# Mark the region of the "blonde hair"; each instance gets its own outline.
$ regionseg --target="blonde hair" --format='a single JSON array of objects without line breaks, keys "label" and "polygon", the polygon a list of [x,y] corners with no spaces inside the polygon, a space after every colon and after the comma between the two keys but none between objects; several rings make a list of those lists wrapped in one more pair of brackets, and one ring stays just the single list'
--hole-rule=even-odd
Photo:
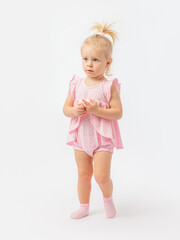
[{"label": "blonde hair", "polygon": [[[112,23],[108,25],[107,23],[99,24],[101,23],[94,23],[93,27],[90,28],[90,30],[96,30],[100,33],[103,33],[108,35],[112,38],[113,42],[113,43],[106,37],[97,33],[85,39],[81,47],[81,50],[80,50],[82,53],[82,50],[85,45],[92,44],[99,50],[104,53],[106,59],[108,59],[112,56],[113,46],[115,42],[116,39],[118,39],[117,32],[112,29],[111,26],[114,24]],[[110,76],[113,74],[109,74],[110,69],[110,66],[106,68],[105,73],[106,76]]]}]

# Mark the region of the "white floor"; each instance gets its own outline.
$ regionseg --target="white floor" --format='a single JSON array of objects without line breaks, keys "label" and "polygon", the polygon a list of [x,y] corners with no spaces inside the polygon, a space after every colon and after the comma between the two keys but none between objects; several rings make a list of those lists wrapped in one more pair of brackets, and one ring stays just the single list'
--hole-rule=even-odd
[{"label": "white floor", "polygon": [[[121,169],[117,170],[117,164],[114,162],[112,166],[112,170],[114,189],[114,202],[118,212],[118,217],[111,219],[107,219],[104,212],[101,192],[93,177],[92,182],[92,186],[90,206],[90,215],[80,220],[70,219],[71,212],[77,209],[79,205],[76,189],[76,174],[73,175],[75,168],[74,164],[72,174],[72,180],[67,181],[66,177],[62,183],[61,173],[64,171],[59,168],[56,161],[52,161],[51,164],[46,164],[22,173],[12,168],[4,168],[1,177],[0,220],[1,231],[0,232],[0,239],[5,240],[15,239],[22,240],[32,240],[75,239],[99,239],[146,240],[180,240],[180,218],[179,195],[178,182],[173,188],[172,181],[176,180],[171,177],[171,180],[163,181],[167,178],[161,173],[160,178],[154,173],[153,177],[148,177],[153,174],[151,170],[143,173],[134,171],[132,162],[120,162]],[[71,175],[67,172],[67,179]]]}]

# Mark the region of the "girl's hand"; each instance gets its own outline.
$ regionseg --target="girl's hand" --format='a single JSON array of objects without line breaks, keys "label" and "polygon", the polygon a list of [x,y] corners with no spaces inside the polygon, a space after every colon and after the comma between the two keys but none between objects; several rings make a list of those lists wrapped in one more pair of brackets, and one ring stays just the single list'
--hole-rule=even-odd
[{"label": "girl's hand", "polygon": [[73,111],[74,116],[82,116],[86,114],[86,109],[83,104],[84,103],[79,103],[75,105]]},{"label": "girl's hand", "polygon": [[90,113],[94,113],[95,114],[97,110],[98,106],[96,101],[90,98],[90,103],[87,101],[83,99],[81,100],[83,101],[86,108],[86,111]]}]

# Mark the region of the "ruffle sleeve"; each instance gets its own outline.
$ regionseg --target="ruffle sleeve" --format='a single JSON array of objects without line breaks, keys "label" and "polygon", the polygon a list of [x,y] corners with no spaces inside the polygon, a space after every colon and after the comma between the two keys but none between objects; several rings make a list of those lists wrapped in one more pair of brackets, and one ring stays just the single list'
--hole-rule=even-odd
[{"label": "ruffle sleeve", "polygon": [[118,92],[120,96],[120,92],[121,84],[119,83],[117,78],[110,80],[108,80],[106,84],[107,84],[106,96],[108,103],[110,103],[111,97],[111,89],[113,83],[116,87],[118,91]]}]

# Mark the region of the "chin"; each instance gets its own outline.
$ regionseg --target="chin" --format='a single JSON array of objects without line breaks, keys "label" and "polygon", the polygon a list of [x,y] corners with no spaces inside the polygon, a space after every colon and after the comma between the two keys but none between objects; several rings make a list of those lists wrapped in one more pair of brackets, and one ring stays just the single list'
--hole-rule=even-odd
[{"label": "chin", "polygon": [[95,77],[94,76],[94,74],[92,73],[87,72],[87,75]]}]

